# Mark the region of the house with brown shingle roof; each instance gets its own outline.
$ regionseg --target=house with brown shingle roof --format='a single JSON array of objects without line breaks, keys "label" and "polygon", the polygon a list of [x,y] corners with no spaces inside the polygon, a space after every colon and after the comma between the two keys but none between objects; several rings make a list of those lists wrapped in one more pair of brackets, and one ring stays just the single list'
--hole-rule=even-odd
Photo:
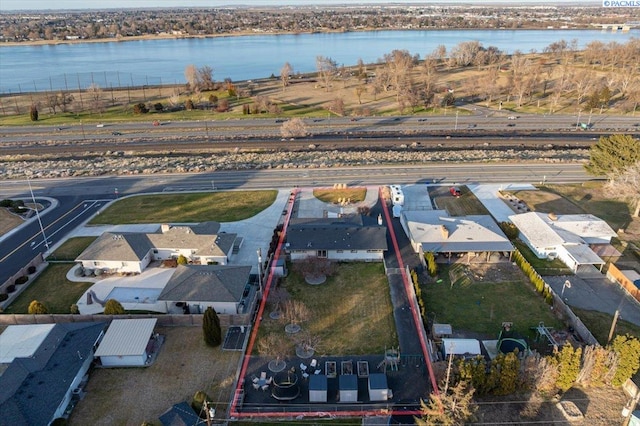
[{"label": "house with brown shingle roof", "polygon": [[151,261],[158,260],[175,259],[182,255],[188,259],[190,263],[203,265],[212,264],[227,264],[235,246],[243,240],[233,233],[219,233],[219,224],[215,222],[205,222],[200,224],[172,226],[162,225],[157,233],[136,233],[128,232],[118,233],[106,232],[99,237],[76,258],[76,262],[80,262],[85,269],[99,269],[107,273],[140,273],[148,266]]}]

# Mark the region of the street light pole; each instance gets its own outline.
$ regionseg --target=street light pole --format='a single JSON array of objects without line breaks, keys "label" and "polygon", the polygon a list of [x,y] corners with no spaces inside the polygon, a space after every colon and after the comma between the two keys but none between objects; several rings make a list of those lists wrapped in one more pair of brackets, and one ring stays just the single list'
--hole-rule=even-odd
[{"label": "street light pole", "polygon": [[458,117],[459,111],[456,111],[455,126],[454,130],[458,131],[457,130],[458,126]]},{"label": "street light pole", "polygon": [[30,181],[29,176],[27,176],[27,180],[32,200],[36,213],[36,214],[44,241],[45,247],[46,245],[47,252],[50,250],[49,243],[47,238],[39,215],[39,211],[36,202]]},{"label": "street light pole", "polygon": [[258,264],[258,273],[259,287],[261,298],[262,296],[262,290],[263,292],[262,285],[262,259],[261,248],[257,248]]}]

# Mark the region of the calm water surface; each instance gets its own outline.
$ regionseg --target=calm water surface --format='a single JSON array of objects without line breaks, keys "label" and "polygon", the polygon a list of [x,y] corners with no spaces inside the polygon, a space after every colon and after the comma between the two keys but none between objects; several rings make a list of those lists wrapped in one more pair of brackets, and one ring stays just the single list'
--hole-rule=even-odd
[{"label": "calm water surface", "polygon": [[495,46],[508,54],[518,50],[526,53],[532,50],[541,51],[550,44],[563,39],[569,42],[576,38],[581,49],[593,40],[624,43],[632,37],[640,37],[640,30],[633,30],[627,33],[615,33],[592,30],[435,30],[431,31],[382,31],[288,35],[267,35],[223,37],[200,39],[177,39],[33,46],[0,46],[0,93],[87,87],[92,82],[104,88],[111,87],[179,83],[185,83],[184,70],[188,64],[212,66],[215,81],[230,78],[235,81],[266,77],[272,74],[278,76],[284,63],[289,61],[295,72],[315,72],[315,59],[318,55],[330,57],[340,65],[355,65],[360,58],[366,63],[376,62],[385,54],[395,49],[404,49],[423,58],[441,44],[450,49],[460,42],[478,40],[486,47]]}]

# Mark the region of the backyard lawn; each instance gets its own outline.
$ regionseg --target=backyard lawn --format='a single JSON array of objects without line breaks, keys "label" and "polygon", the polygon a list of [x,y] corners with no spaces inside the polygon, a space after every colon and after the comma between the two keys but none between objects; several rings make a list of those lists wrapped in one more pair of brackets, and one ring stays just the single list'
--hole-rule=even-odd
[{"label": "backyard lawn", "polygon": [[29,286],[5,311],[5,313],[18,314],[26,314],[30,303],[34,300],[38,300],[44,303],[49,313],[56,314],[69,314],[71,305],[76,303],[83,294],[93,283],[87,283],[71,282],[66,280],[66,274],[73,265],[69,263],[61,264],[50,264]]},{"label": "backyard lawn", "polygon": [[429,186],[429,195],[438,209],[447,210],[451,216],[478,215],[489,215],[488,211],[472,192],[465,186],[459,186],[461,194],[459,197],[452,196],[449,191],[449,187],[443,186]]},{"label": "backyard lawn", "polygon": [[[475,270],[470,270],[466,265],[456,264],[449,267],[441,267],[437,281],[420,286],[428,314],[434,317],[434,322],[451,324],[455,332],[469,332],[497,338],[502,322],[512,322],[515,330],[526,336],[535,337],[535,333],[529,328],[536,326],[542,321],[547,326],[561,329],[564,325],[553,316],[549,306],[527,281],[518,268],[510,263],[491,265],[497,275],[504,277],[505,281],[493,279],[487,273],[484,277]],[[451,286],[450,274],[455,281]]]},{"label": "backyard lawn", "polygon": [[246,219],[255,215],[271,205],[276,199],[277,191],[270,190],[262,191],[231,191],[208,193],[169,194],[134,196],[119,200],[91,220],[91,225],[113,224],[157,223],[186,222],[202,222],[207,221],[230,222]]},{"label": "backyard lawn", "polygon": [[[299,273],[292,271],[280,285],[286,288],[291,300],[298,300],[303,302],[310,312],[309,320],[301,324],[303,330],[320,339],[320,343],[316,346],[316,356],[382,354],[385,348],[397,346],[397,337],[387,279],[382,264],[376,263],[343,263],[337,265],[336,272],[329,276],[324,284],[316,285],[307,284]],[[273,320],[269,318],[270,302],[260,327],[258,339],[270,333],[279,333],[285,335],[284,329],[286,322],[282,320]],[[292,340],[291,347],[291,355],[295,347]]]}]

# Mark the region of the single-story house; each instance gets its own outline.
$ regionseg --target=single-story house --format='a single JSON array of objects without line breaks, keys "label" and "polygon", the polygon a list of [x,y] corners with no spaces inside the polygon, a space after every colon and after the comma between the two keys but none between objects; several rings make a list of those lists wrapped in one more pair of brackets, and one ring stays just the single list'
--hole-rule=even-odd
[{"label": "single-story house", "polygon": [[420,211],[402,211],[400,220],[414,250],[422,257],[424,253],[431,252],[437,255],[443,255],[446,260],[455,255],[461,256],[466,255],[469,260],[478,253],[485,253],[484,259],[488,261],[492,253],[511,254],[515,248],[490,215],[449,216],[446,210],[422,210]]},{"label": "single-story house", "polygon": [[387,248],[386,227],[379,225],[363,225],[362,215],[337,218],[304,218],[292,219],[287,230],[286,239],[286,248],[292,261],[301,260],[311,257],[322,258],[339,261],[381,261]]},{"label": "single-story house", "polygon": [[[81,386],[94,358],[94,349],[104,334],[105,322],[78,323],[60,323],[53,325],[10,325],[1,335],[0,348],[19,348],[12,353],[16,356],[6,364],[6,368],[1,376],[0,397],[0,424],[13,425],[46,425],[63,416],[74,395],[79,395]],[[8,353],[4,353],[3,362],[8,360]]]},{"label": "single-story house", "polygon": [[188,305],[190,313],[204,313],[207,307],[211,307],[219,314],[232,314],[243,313],[245,291],[250,284],[250,278],[251,266],[219,265],[179,265],[168,281],[157,300],[166,304],[166,312],[172,313],[178,306],[182,311],[182,306]]},{"label": "single-story house", "polygon": [[94,356],[99,359],[102,366],[117,367],[139,367],[149,365],[148,361],[151,355],[148,351],[149,343],[154,334],[154,329],[157,319],[155,318],[145,318],[141,319],[114,319],[109,326]]},{"label": "single-story house", "polygon": [[509,216],[509,218],[519,230],[520,237],[538,258],[559,259],[575,272],[580,265],[595,265],[601,268],[605,263],[590,247],[600,247],[610,244],[612,238],[618,235],[606,222],[590,214],[564,215],[547,214],[536,212],[527,213]]},{"label": "single-story house", "polygon": [[105,272],[112,273],[140,273],[154,260],[176,259],[182,254],[192,263],[205,265],[210,264],[227,264],[232,254],[234,246],[240,244],[242,239],[233,233],[217,233],[220,225],[216,222],[206,222],[196,225],[184,225],[176,226],[162,225],[157,233],[141,233],[125,232],[121,233],[105,232],[76,258],[76,262],[80,262],[85,269],[101,269]]}]

